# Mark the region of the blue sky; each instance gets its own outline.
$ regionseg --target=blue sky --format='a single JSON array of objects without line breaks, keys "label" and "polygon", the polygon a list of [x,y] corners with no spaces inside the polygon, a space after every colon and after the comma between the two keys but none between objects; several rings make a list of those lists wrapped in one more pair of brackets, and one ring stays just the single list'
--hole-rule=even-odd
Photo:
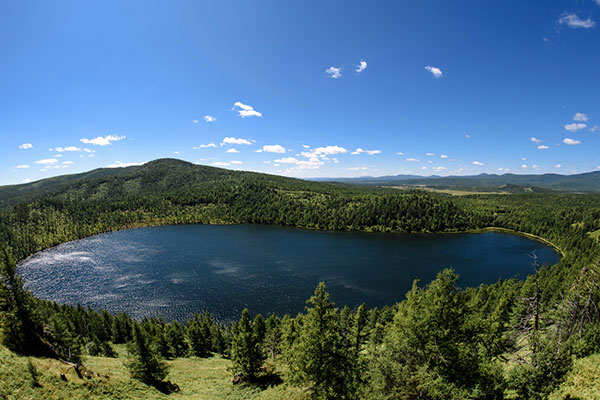
[{"label": "blue sky", "polygon": [[0,2],[0,184],[14,184],[102,167],[128,165],[165,157],[176,157],[196,163],[300,177],[412,174],[462,175],[483,173],[579,173],[600,169],[600,0],[528,1],[281,1],[26,1]]}]

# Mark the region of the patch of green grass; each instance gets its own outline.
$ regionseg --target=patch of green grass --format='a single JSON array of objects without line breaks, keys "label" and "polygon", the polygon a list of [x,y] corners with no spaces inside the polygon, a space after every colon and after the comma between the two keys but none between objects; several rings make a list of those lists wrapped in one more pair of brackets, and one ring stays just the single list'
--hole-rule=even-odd
[{"label": "patch of green grass", "polygon": [[[232,373],[228,369],[231,361],[218,357],[205,359],[195,358],[187,358],[168,361],[171,368],[167,379],[180,387],[180,391],[166,396],[155,388],[131,379],[123,363],[126,358],[87,357],[84,361],[85,368],[92,374],[91,378],[79,379],[73,367],[53,359],[29,358],[37,371],[39,386],[35,385],[28,367],[28,358],[19,356],[0,346],[0,399],[67,399],[71,400],[82,399],[142,399],[146,400],[165,399],[239,400],[243,399],[256,400],[304,400],[309,399],[306,391],[285,382],[279,385],[262,388],[250,385],[232,385]],[[61,380],[60,374],[65,374],[67,381]],[[279,369],[276,363],[273,368]]]},{"label": "patch of green grass", "polygon": [[600,240],[600,229],[597,230],[592,232],[589,232],[589,236],[594,239],[599,240]]},{"label": "patch of green grass", "polygon": [[595,354],[575,361],[572,369],[567,376],[564,382],[560,385],[558,389],[549,396],[549,400],[577,399],[594,400],[600,400],[600,354]]}]

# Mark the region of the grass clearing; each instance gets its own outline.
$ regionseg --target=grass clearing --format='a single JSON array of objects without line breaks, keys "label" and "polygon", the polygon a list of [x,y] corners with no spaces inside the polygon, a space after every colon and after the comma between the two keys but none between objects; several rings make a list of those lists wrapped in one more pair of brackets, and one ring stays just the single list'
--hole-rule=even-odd
[{"label": "grass clearing", "polygon": [[[131,379],[127,370],[123,364],[126,358],[86,357],[83,364],[93,375],[92,379],[79,378],[72,367],[52,359],[30,358],[39,375],[39,386],[35,386],[27,367],[28,357],[20,357],[0,345],[0,399],[14,400],[29,399],[67,399],[71,400],[82,399],[142,399],[146,400],[163,399],[242,400],[274,400],[278,399],[295,400],[305,400],[309,398],[305,390],[285,383],[275,386],[263,388],[247,385],[232,385],[232,375],[228,370],[231,361],[218,357],[203,359],[193,357],[173,360],[168,362],[171,368],[167,379],[179,386],[181,391],[167,395],[152,387]],[[61,380],[60,374],[65,374],[67,381]]]}]

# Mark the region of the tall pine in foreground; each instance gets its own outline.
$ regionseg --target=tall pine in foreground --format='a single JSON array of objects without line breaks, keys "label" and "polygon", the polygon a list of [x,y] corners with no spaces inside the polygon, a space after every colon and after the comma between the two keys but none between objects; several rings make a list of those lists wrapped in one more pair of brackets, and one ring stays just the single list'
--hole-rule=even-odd
[{"label": "tall pine in foreground", "polygon": [[23,280],[16,272],[16,263],[5,248],[0,255],[0,321],[2,333],[2,341],[5,346],[13,351],[22,354],[39,354],[45,351],[40,339],[41,325],[38,320],[35,311],[34,299],[30,292],[25,289]]},{"label": "tall pine in foreground", "polygon": [[168,374],[168,366],[164,360],[160,359],[158,355],[154,353],[150,347],[150,340],[146,332],[136,323],[133,326],[133,341],[130,346],[130,351],[135,358],[125,365],[129,370],[132,377],[148,384],[156,384],[162,382]]},{"label": "tall pine in foreground", "polygon": [[266,357],[262,349],[262,338],[264,338],[264,321],[260,313],[252,324],[249,317],[248,309],[244,309],[240,320],[236,325],[231,345],[231,359],[235,373],[241,373],[243,377],[250,380],[254,379],[260,370]]},{"label": "tall pine in foreground", "polygon": [[307,301],[308,306],[298,337],[294,342],[287,357],[293,379],[299,383],[308,384],[313,398],[318,399],[348,399],[354,397],[354,359],[352,350],[345,345],[340,330],[340,317],[325,289],[325,285],[322,281],[316,289],[313,296]]},{"label": "tall pine in foreground", "polygon": [[440,273],[425,289],[417,287],[416,281],[404,302],[400,303],[393,322],[389,328],[382,344],[375,348],[368,373],[371,386],[371,398],[376,399],[430,399],[434,400],[461,399],[502,399],[504,390],[501,367],[499,363],[486,356],[480,335],[475,329],[469,315],[474,311],[469,308],[467,294],[456,286],[458,275],[448,268]]}]

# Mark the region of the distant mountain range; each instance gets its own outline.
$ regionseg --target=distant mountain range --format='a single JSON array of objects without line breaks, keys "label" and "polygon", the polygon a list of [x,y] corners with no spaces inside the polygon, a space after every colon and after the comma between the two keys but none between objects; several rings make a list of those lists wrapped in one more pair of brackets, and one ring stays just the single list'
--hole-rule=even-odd
[{"label": "distant mountain range", "polygon": [[483,174],[468,176],[449,176],[443,177],[434,175],[427,177],[411,175],[404,175],[373,177],[341,178],[321,178],[313,180],[323,182],[337,182],[351,184],[385,186],[422,186],[440,189],[479,190],[490,191],[500,191],[504,190],[512,192],[517,191],[539,191],[544,190],[578,192],[600,192],[600,171],[570,175],[550,174],[530,175],[504,174],[500,175],[494,174]]}]

